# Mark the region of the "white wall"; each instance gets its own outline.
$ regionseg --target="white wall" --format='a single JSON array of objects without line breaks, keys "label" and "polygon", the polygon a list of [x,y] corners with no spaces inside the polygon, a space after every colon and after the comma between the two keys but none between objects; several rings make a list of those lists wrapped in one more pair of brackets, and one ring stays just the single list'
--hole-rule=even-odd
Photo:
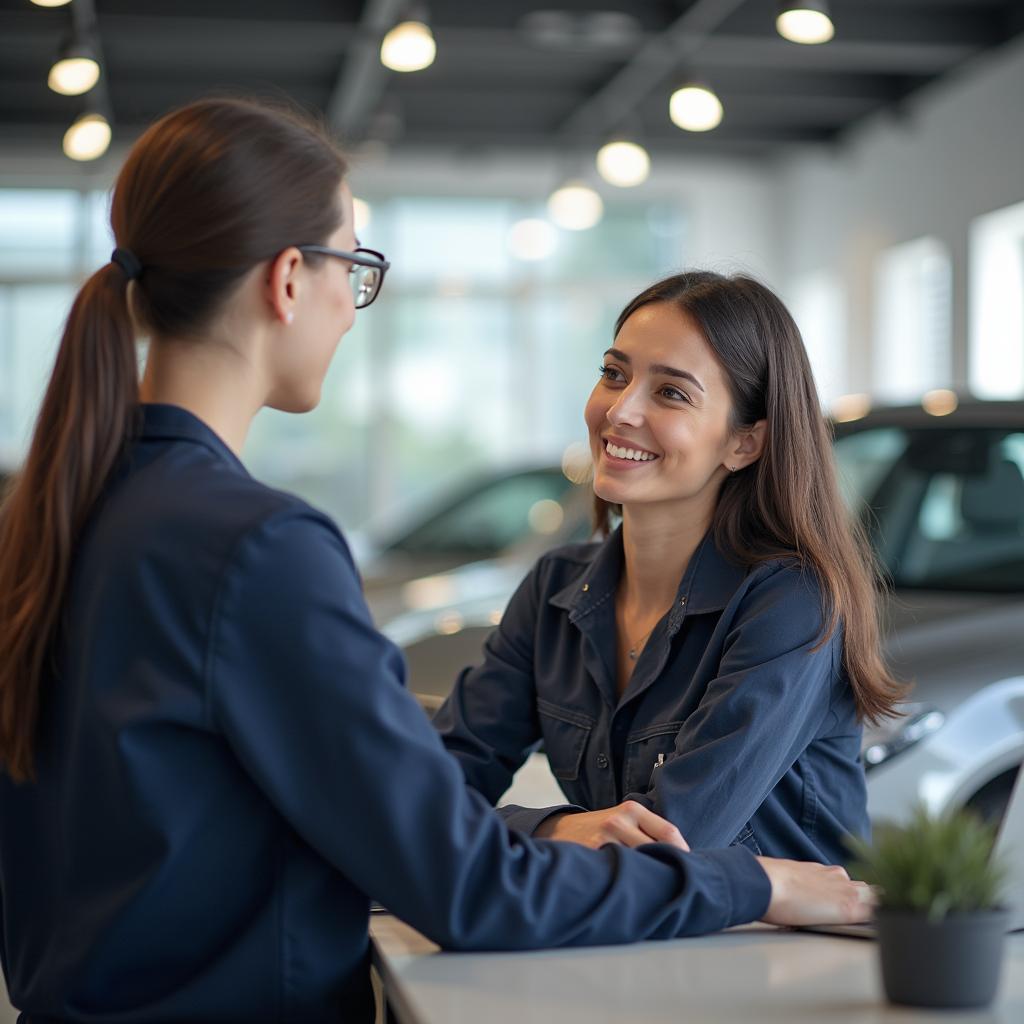
[{"label": "white wall", "polygon": [[874,266],[881,249],[929,234],[947,244],[953,262],[952,385],[966,388],[968,320],[968,236],[973,217],[1024,200],[1024,38],[978,59],[943,81],[917,94],[899,110],[870,119],[831,152],[804,152],[785,161],[777,170],[778,205],[784,227],[780,238],[784,292],[806,274],[831,270],[845,285],[849,390],[869,390]]}]

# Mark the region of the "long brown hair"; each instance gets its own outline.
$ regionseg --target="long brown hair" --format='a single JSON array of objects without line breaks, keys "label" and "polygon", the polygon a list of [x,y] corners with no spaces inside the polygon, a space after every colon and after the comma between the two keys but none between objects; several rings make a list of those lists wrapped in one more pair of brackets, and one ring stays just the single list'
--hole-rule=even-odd
[{"label": "long brown hair", "polygon": [[[721,550],[747,566],[775,558],[794,558],[817,575],[823,590],[827,620],[819,647],[842,625],[844,663],[860,717],[874,723],[889,713],[906,690],[889,672],[881,652],[877,594],[880,573],[862,527],[849,516],[838,490],[829,429],[822,414],[810,364],[797,326],[781,300],[765,286],[746,276],[727,277],[711,272],[689,272],[670,277],[646,289],[627,304],[616,321],[615,336],[635,310],[653,303],[669,303],[687,314],[699,327],[725,373],[732,401],[732,428],[742,429],[766,419],[765,443],[759,460],[724,479],[713,517],[714,539]],[[607,535],[614,506],[595,496],[596,527]]]},{"label": "long brown hair", "polygon": [[131,251],[143,269],[131,284],[121,266],[109,262],[87,280],[72,305],[24,466],[0,509],[0,763],[15,781],[32,778],[34,741],[44,680],[54,669],[64,603],[79,536],[111,472],[132,435],[139,405],[137,358],[132,313],[151,334],[173,338],[193,336],[213,319],[245,274],[289,245],[325,242],[341,223],[339,188],[345,172],[344,160],[322,131],[292,111],[235,99],[200,100],[163,118],[146,131],[130,151],[113,191],[111,221],[117,247]]}]

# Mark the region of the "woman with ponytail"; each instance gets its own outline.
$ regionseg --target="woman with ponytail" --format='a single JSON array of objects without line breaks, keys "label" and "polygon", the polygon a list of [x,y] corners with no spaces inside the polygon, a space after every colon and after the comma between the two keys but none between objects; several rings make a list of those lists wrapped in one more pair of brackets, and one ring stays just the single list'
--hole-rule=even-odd
[{"label": "woman with ponytail", "polygon": [[[172,113],[150,128],[131,150],[113,191],[112,224],[118,248],[74,300],[24,468],[0,510],[0,951],[12,1000],[27,1021],[370,1021],[367,921],[371,896],[446,947],[491,949],[620,942],[703,932],[760,917],[780,923],[862,920],[871,896],[842,872],[728,850],[689,854],[680,839],[646,851],[539,842],[509,830],[471,790],[405,686],[401,653],[373,628],[346,544],[331,520],[293,496],[262,486],[238,458],[252,419],[265,406],[298,413],[315,407],[330,359],[356,313],[375,298],[389,264],[355,239],[344,161],[322,132],[289,113],[235,100],[208,100]],[[144,375],[137,381],[136,334],[149,339]]]},{"label": "woman with ponytail", "polygon": [[486,645],[483,665],[464,672],[434,721],[470,783],[494,803],[529,752],[541,740],[568,804],[544,808],[503,807],[507,823],[532,835],[589,844],[650,842],[649,812],[672,823],[694,849],[742,845],[759,854],[839,864],[846,858],[845,836],[867,831],[866,792],[860,755],[861,723],[889,714],[901,691],[881,659],[873,566],[868,547],[846,514],[837,488],[828,433],[799,331],[779,298],[752,278],[693,272],[662,280],[626,304],[585,412],[594,464],[596,520],[603,542],[560,549],[545,555],[521,587]]}]

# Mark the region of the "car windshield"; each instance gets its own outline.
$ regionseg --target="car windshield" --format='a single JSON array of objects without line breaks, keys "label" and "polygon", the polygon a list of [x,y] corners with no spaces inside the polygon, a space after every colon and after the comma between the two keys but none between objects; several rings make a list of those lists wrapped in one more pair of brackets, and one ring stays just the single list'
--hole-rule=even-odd
[{"label": "car windshield", "polygon": [[469,558],[491,557],[533,535],[551,535],[561,527],[564,516],[564,500],[573,486],[558,467],[525,471],[492,479],[463,493],[414,529],[387,545],[386,550],[411,555],[446,555]]},{"label": "car windshield", "polygon": [[1024,430],[1017,428],[968,427],[919,428],[870,426],[837,439],[835,449],[843,495],[851,512],[862,516],[878,556],[897,587],[1024,593]]}]

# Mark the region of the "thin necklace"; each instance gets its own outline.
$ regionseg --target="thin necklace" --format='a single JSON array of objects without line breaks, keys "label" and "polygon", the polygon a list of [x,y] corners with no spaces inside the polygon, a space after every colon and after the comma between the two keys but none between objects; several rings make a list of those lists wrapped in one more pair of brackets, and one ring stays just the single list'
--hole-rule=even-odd
[{"label": "thin necklace", "polygon": [[659,618],[655,623],[648,631],[628,648],[627,652],[628,658],[632,661],[636,661],[647,640],[660,620]]}]

